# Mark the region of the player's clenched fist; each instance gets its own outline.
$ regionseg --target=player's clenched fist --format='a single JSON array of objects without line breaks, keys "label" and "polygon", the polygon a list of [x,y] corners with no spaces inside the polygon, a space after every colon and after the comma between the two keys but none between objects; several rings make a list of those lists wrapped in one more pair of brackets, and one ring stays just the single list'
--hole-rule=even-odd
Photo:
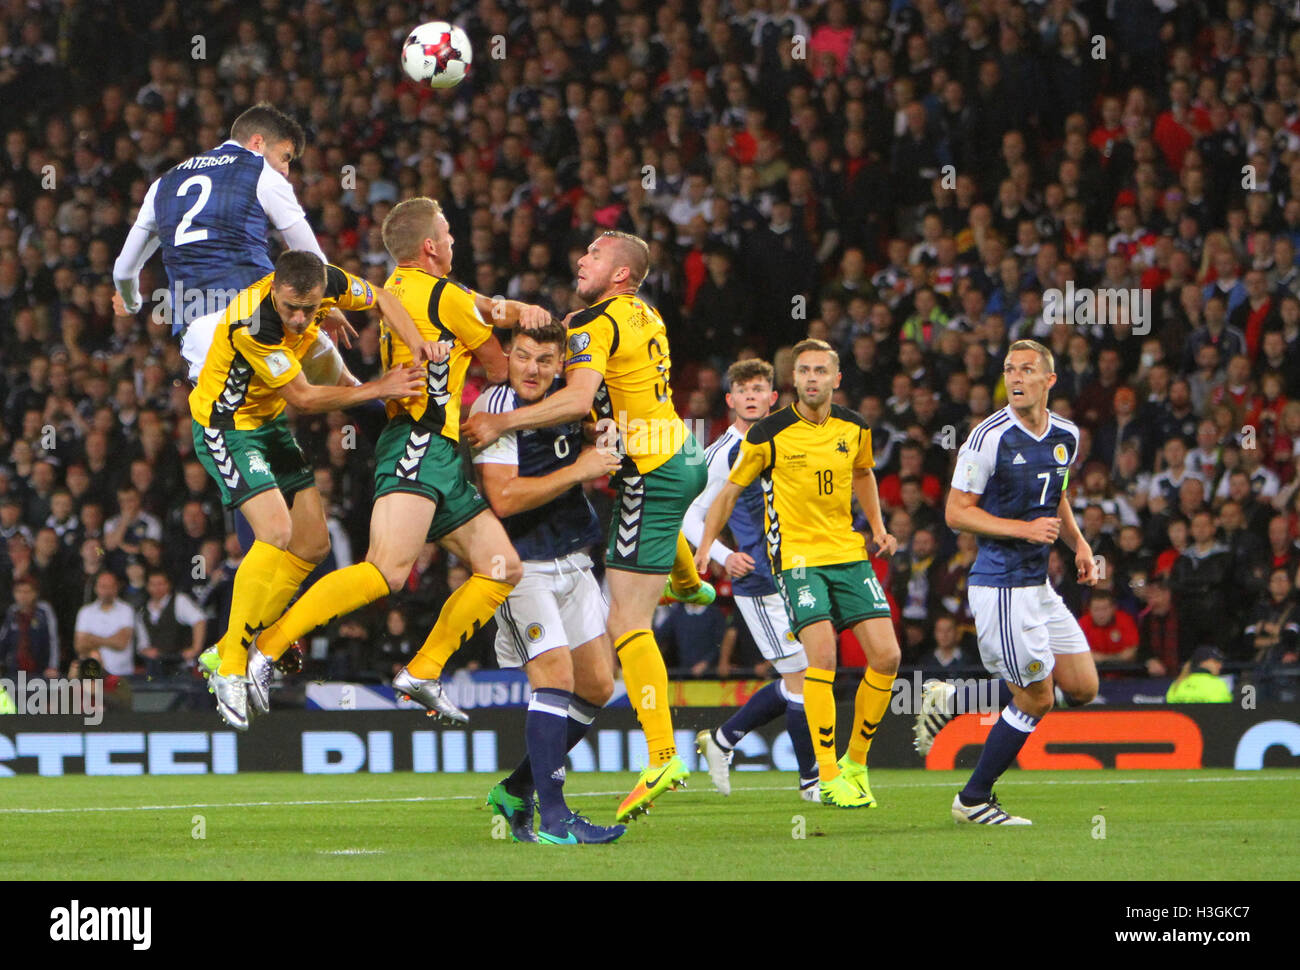
[{"label": "player's clenched fist", "polygon": [[1061,521],[1059,517],[1046,516],[1032,520],[1026,524],[1024,539],[1034,543],[1049,545],[1054,544],[1060,533]]},{"label": "player's clenched fist", "polygon": [[695,565],[698,573],[703,577],[709,575],[710,565],[709,547],[702,544],[697,550],[695,556]]},{"label": "player's clenched fist", "polygon": [[452,348],[452,344],[444,341],[425,341],[412,348],[414,357],[416,362],[442,363],[449,358]]},{"label": "player's clenched fist", "polygon": [[735,579],[741,578],[754,571],[755,566],[754,559],[744,552],[732,552],[727,558],[725,564],[726,573],[730,578]]},{"label": "player's clenched fist", "polygon": [[882,534],[876,539],[877,551],[877,555],[884,557],[890,557],[897,551],[898,543],[896,538],[887,532]]},{"label": "player's clenched fist", "polygon": [[484,448],[496,441],[504,431],[504,419],[502,415],[483,411],[470,415],[462,425],[461,434],[463,439],[474,449]]},{"label": "player's clenched fist", "polygon": [[531,305],[527,305],[522,307],[519,313],[518,326],[524,330],[535,330],[550,323],[553,319],[551,313],[543,307]]}]

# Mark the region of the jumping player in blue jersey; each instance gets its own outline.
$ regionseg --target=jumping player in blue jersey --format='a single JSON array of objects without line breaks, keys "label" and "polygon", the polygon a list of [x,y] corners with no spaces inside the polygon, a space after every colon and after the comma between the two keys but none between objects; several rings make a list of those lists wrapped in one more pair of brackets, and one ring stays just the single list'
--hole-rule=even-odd
[{"label": "jumping player in blue jersey", "polygon": [[[217,324],[231,298],[275,269],[269,254],[269,232],[278,231],[287,249],[306,250],[328,263],[287,178],[290,162],[302,152],[306,140],[297,121],[268,104],[259,104],[243,112],[231,127],[231,138],[217,147],[183,161],[155,180],[148,189],[113,271],[118,294],[115,303],[120,314],[136,313],[142,305],[137,276],[147,260],[160,248],[167,275],[172,334],[180,337],[191,383],[196,382]],[[326,328],[346,343],[352,328],[336,309],[323,325],[320,337],[303,361],[305,374],[313,384],[360,383],[346,371]]]},{"label": "jumping player in blue jersey", "polygon": [[[497,611],[496,654],[501,667],[523,667],[532,689],[525,726],[528,757],[489,794],[488,804],[508,820],[515,841],[567,844],[613,842],[626,831],[625,825],[599,826],[568,808],[563,795],[565,753],[581,740],[613,691],[612,653],[606,631],[607,605],[592,573],[588,547],[603,541],[604,531],[582,489],[582,483],[614,473],[622,462],[615,452],[586,447],[580,421],[555,426],[507,433],[473,455],[485,496],[500,518],[523,563],[523,576]],[[475,401],[470,413],[502,413],[540,401],[560,388],[567,335],[564,325],[554,321],[536,330],[515,332],[508,351],[508,383],[488,390]],[[540,829],[533,830],[534,792],[540,817]]]},{"label": "jumping player in blue jersey", "polygon": [[[1099,577],[1092,550],[1080,532],[1065,494],[1069,467],[1075,460],[1079,439],[1078,427],[1047,409],[1048,393],[1056,380],[1052,353],[1037,341],[1019,340],[1011,345],[1003,367],[1009,404],[974,428],[960,450],[946,508],[948,526],[978,536],[978,555],[969,575],[968,592],[982,661],[987,669],[1006,681],[1013,698],[991,729],[974,772],[951,806],[956,822],[995,825],[1029,825],[1030,820],[1005,813],[991,789],[1009,767],[1040,720],[1053,708],[1055,683],[1069,704],[1085,704],[1097,696],[1099,675],[1078,622],[1046,580],[1050,547],[1060,538],[1073,549],[1080,583],[1094,586]],[[954,714],[955,687],[932,680],[925,684],[915,730],[917,751],[928,752],[938,731]]]},{"label": "jumping player in blue jersey", "polygon": [[[758,690],[733,716],[715,730],[700,731],[696,747],[705,758],[713,784],[725,795],[730,793],[730,766],[736,745],[746,734],[784,714],[798,765],[800,794],[806,801],[820,801],[819,773],[803,704],[803,677],[808,664],[802,645],[790,628],[788,616],[772,575],[765,542],[764,504],[760,483],[755,481],[743,491],[727,524],[737,547],[734,551],[716,540],[709,556],[731,576],[734,600],[762,655],[782,677]],[[748,429],[768,414],[776,399],[773,365],[755,358],[736,362],[729,368],[727,401],[737,419],[707,450],[708,484],[687,511],[681,530],[688,540],[698,547],[709,507],[725,484]]]},{"label": "jumping player in blue jersey", "polygon": [[[167,275],[171,333],[179,337],[191,384],[196,384],[214,336],[228,304],[239,292],[274,272],[269,250],[269,233],[278,231],[287,249],[308,251],[328,263],[287,178],[290,163],[305,147],[305,133],[294,119],[265,102],[245,110],[231,126],[231,138],[217,147],[181,162],[152,182],[113,269],[116,290],[114,305],[119,315],[136,314],[143,303],[137,278],[146,261],[160,248]],[[316,341],[300,358],[305,379],[317,386],[358,386],[361,382],[347,370],[330,334],[348,347],[355,331],[337,307],[323,319]],[[301,548],[330,548],[328,530],[323,518],[298,537]],[[234,511],[234,528],[245,551],[251,548],[255,537],[242,512]],[[216,670],[217,655],[215,647],[200,655],[201,670]]]}]

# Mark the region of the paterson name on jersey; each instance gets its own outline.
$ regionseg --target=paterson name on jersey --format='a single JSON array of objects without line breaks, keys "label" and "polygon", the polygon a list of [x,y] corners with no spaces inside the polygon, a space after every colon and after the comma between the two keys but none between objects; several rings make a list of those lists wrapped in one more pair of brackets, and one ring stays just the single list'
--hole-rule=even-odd
[{"label": "paterson name on jersey", "polygon": [[[959,451],[951,487],[981,496],[977,506],[996,517],[1027,521],[1046,516],[1056,516],[1068,479],[1068,470],[1076,455],[1079,439],[1077,425],[1049,411],[1049,424],[1042,438],[1033,436],[1006,406],[975,427]],[[967,580],[970,585],[997,587],[1040,586],[1046,582],[1050,546],[1021,540],[978,536],[978,555]]]},{"label": "paterson name on jersey", "polygon": [[[603,535],[598,519],[580,484],[575,484],[558,497],[535,509],[503,518],[503,524],[521,559],[527,561],[542,561],[558,559],[602,541]],[[563,425],[508,433],[474,455],[474,463],[517,465],[519,477],[542,477],[575,463],[583,447],[584,439],[580,422],[570,422]],[[522,405],[509,384],[489,389],[474,402],[470,412],[505,413]],[[563,387],[563,381],[557,378],[547,395]]]},{"label": "paterson name on jersey", "polygon": [[306,217],[286,179],[274,170],[263,156],[230,141],[184,161],[159,177],[149,188],[136,223],[157,234],[168,278],[174,334],[198,317],[223,310],[237,293],[273,271],[268,242],[270,229],[281,230]]}]

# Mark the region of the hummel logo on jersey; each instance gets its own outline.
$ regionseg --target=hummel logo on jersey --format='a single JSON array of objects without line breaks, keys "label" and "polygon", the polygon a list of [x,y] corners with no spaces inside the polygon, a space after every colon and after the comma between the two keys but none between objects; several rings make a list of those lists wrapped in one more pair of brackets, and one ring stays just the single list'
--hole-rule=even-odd
[{"label": "hummel logo on jersey", "polygon": [[1021,453],[1017,453],[1012,463],[1015,465],[1025,464],[1027,462]]}]

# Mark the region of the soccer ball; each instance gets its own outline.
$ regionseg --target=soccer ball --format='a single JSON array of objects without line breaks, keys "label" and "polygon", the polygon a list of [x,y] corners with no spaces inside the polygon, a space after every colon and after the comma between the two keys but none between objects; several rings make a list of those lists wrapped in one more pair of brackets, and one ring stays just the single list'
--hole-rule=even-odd
[{"label": "soccer ball", "polygon": [[460,83],[466,75],[472,60],[472,51],[468,36],[461,28],[442,21],[436,21],[423,24],[413,29],[407,37],[402,50],[402,65],[405,72],[412,80],[437,88],[450,88]]}]

